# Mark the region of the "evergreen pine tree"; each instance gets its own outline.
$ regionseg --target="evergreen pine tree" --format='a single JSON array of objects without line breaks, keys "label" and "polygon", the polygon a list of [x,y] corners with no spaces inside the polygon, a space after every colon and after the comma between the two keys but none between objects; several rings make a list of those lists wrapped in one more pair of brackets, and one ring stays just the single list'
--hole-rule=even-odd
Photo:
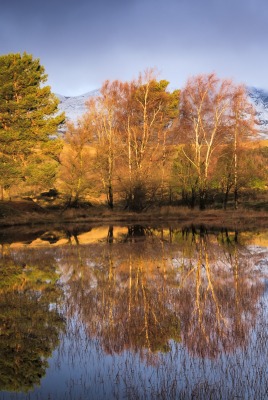
[{"label": "evergreen pine tree", "polygon": [[44,85],[47,79],[44,68],[40,63],[39,59],[33,59],[32,55],[25,53],[21,53],[0,56],[0,184],[2,187],[2,192],[12,184],[28,180],[25,172],[29,167],[30,163],[35,162],[34,159],[44,153],[44,149],[52,139],[56,140],[58,127],[64,120],[64,114],[58,114],[58,106],[59,100],[51,92],[50,87]]}]

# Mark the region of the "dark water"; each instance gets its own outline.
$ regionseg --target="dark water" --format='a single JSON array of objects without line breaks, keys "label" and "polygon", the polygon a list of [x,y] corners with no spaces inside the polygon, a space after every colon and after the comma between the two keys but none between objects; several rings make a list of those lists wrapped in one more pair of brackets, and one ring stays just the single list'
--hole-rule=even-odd
[{"label": "dark water", "polygon": [[1,253],[0,262],[0,399],[210,399],[268,399],[268,317],[267,313],[268,263],[268,232],[239,232],[222,229],[215,232],[204,227],[174,228],[153,228],[149,226],[72,227],[65,229],[33,229],[29,230],[11,229],[0,232]]}]

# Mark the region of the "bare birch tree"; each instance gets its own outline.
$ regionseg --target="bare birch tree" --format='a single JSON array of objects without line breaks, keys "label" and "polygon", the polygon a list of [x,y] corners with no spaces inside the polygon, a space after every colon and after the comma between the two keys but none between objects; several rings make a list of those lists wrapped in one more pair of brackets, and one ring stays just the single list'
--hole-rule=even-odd
[{"label": "bare birch tree", "polygon": [[193,166],[197,174],[198,180],[198,192],[200,209],[204,209],[206,204],[210,178],[212,174],[213,157],[215,157],[218,149],[222,146],[231,142],[234,142],[234,168],[237,169],[237,149],[238,137],[242,137],[245,133],[250,134],[252,131],[251,119],[247,116],[253,112],[249,108],[245,90],[240,86],[236,86],[231,80],[221,79],[214,74],[200,75],[189,79],[181,95],[181,125],[182,141],[191,145],[191,152],[187,152],[186,147],[184,153],[185,159],[189,161]]}]

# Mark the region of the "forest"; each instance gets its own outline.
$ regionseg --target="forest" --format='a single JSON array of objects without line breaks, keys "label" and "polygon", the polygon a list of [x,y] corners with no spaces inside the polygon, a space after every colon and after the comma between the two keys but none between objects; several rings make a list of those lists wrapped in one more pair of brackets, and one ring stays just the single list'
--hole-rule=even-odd
[{"label": "forest", "polygon": [[238,208],[239,204],[257,199],[261,205],[267,191],[267,168],[268,148],[266,142],[258,140],[258,121],[256,112],[248,97],[246,87],[231,80],[219,78],[215,73],[206,74],[190,77],[183,88],[169,92],[169,82],[158,78],[157,70],[149,69],[139,74],[137,78],[130,81],[105,81],[96,96],[88,100],[86,113],[75,123],[66,121],[65,115],[58,110],[59,101],[46,84],[47,78],[44,67],[31,54],[6,54],[0,57],[0,194],[1,201],[27,198],[36,201],[41,198],[47,198],[50,203],[62,207],[82,207],[86,205],[105,205],[110,209],[119,208],[123,210],[142,211],[154,206],[171,205],[183,205],[190,208]]}]

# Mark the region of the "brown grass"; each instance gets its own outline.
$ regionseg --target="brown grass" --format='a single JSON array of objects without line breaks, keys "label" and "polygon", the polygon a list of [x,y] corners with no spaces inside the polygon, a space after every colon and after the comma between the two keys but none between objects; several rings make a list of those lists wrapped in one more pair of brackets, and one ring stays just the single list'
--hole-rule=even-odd
[{"label": "brown grass", "polygon": [[157,225],[174,225],[179,226],[203,224],[207,226],[220,227],[229,227],[233,229],[254,228],[268,227],[268,212],[264,211],[256,211],[243,208],[236,210],[216,210],[212,209],[203,211],[197,209],[191,210],[185,207],[166,206],[153,208],[141,213],[130,212],[117,209],[113,210],[109,210],[103,207],[93,207],[86,209],[82,209],[50,210],[44,209],[30,201],[16,201],[14,202],[0,202],[0,226],[31,225],[61,223],[106,223],[111,224],[120,222],[141,224],[146,222]]}]

